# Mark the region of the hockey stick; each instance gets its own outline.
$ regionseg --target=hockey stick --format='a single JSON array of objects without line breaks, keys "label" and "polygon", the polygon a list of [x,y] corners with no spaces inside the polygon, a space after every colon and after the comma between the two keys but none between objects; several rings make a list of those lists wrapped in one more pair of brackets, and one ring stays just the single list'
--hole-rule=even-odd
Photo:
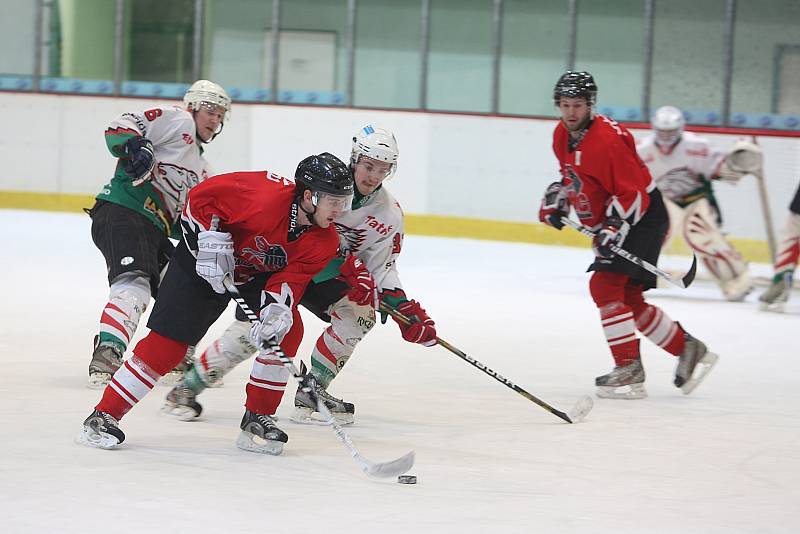
[{"label": "hockey stick", "polygon": [[[415,455],[413,450],[401,457],[388,462],[376,463],[370,461],[359,453],[349,436],[335,419],[323,401],[317,395],[313,388],[309,386],[307,380],[298,370],[291,360],[282,350],[279,344],[265,341],[262,346],[262,350],[266,350],[277,356],[283,365],[299,383],[303,391],[309,395],[316,404],[317,409],[331,426],[337,436],[341,440],[363,472],[372,477],[381,478],[395,477],[410,470],[414,463]],[[258,319],[229,278],[226,278],[223,283],[229,294],[248,318],[251,323],[257,323]]]},{"label": "hockey stick", "polygon": [[[471,357],[438,336],[436,340],[438,344],[485,373],[494,378],[519,394],[565,421],[569,423],[575,423],[584,419],[593,408],[593,400],[587,396],[582,396],[568,414],[556,409],[528,392],[497,372]],[[411,320],[398,311],[381,302],[380,311],[387,313],[399,321],[407,325],[413,324]]]},{"label": "hockey stick", "polygon": [[[691,284],[695,277],[697,268],[697,258],[693,253],[693,261],[689,270],[682,278],[675,278],[668,273],[620,247],[612,244],[609,248],[617,255],[662,278],[676,286],[685,289]],[[569,226],[581,233],[592,238],[597,234],[580,224],[563,215],[560,220],[564,224]]]}]

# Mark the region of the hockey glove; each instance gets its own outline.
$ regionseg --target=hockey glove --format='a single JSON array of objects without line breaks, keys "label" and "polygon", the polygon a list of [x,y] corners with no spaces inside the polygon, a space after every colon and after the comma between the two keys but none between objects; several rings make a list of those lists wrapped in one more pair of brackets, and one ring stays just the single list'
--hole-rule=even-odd
[{"label": "hockey glove", "polygon": [[376,306],[377,298],[377,293],[375,281],[363,262],[359,259],[352,255],[348,255],[345,261],[340,268],[341,278],[350,286],[350,290],[346,294],[349,300],[362,306],[369,305]]},{"label": "hockey glove", "polygon": [[410,326],[395,319],[401,331],[402,337],[407,341],[424,345],[425,346],[432,346],[437,343],[435,325],[434,321],[430,318],[418,302],[411,300],[399,304],[395,309],[411,321]]},{"label": "hockey glove", "polygon": [[567,200],[567,195],[561,182],[553,182],[547,188],[542,200],[539,212],[539,220],[559,230],[563,228],[564,224],[559,220],[564,216],[568,216],[569,212],[569,208]]},{"label": "hockey glove", "polygon": [[610,216],[605,221],[601,229],[594,235],[592,247],[596,256],[603,258],[612,258],[615,254],[611,249],[612,246],[621,247],[628,233],[630,226],[627,222],[615,216]]},{"label": "hockey glove", "polygon": [[259,315],[260,321],[253,324],[250,333],[251,340],[256,346],[261,347],[263,343],[270,343],[279,344],[292,327],[293,319],[291,308],[292,304],[291,292],[285,283],[279,296],[271,292],[267,292],[266,299],[271,302],[262,308]]},{"label": "hockey glove", "polygon": [[155,162],[153,145],[147,138],[140,136],[136,136],[129,139],[125,144],[123,148],[126,155],[121,160],[124,172],[132,179],[132,185],[137,186],[151,180]]},{"label": "hockey glove", "polygon": [[216,293],[224,294],[226,290],[223,282],[226,277],[233,277],[235,265],[234,256],[234,244],[230,233],[213,231],[203,231],[198,234],[198,249],[196,263],[196,273],[208,282]]}]

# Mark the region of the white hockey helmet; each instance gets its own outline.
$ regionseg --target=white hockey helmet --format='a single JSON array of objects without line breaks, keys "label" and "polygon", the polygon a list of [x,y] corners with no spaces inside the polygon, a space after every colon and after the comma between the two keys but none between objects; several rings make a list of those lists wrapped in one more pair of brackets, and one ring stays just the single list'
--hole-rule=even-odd
[{"label": "white hockey helmet", "polygon": [[651,119],[651,124],[656,136],[656,143],[661,146],[672,146],[678,142],[684,130],[685,123],[685,119],[681,110],[673,106],[662,106],[656,110]]},{"label": "white hockey helmet", "polygon": [[198,80],[191,85],[184,95],[183,100],[189,110],[198,111],[204,105],[219,106],[225,109],[225,120],[229,120],[231,108],[231,99],[221,85],[207,80]]},{"label": "white hockey helmet", "polygon": [[387,180],[396,172],[399,152],[396,140],[394,135],[390,130],[372,125],[365,125],[353,138],[353,142],[351,154],[351,166],[354,167],[358,162],[362,155],[375,160],[390,163],[390,168],[386,175]]}]

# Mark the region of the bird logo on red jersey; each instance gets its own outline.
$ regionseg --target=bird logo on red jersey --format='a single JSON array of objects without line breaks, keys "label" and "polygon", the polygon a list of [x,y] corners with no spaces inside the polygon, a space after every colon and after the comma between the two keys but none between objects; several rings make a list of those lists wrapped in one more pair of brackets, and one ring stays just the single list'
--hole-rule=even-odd
[{"label": "bird logo on red jersey", "polygon": [[264,237],[259,235],[254,238],[258,250],[247,247],[242,249],[242,260],[262,272],[274,272],[282,269],[288,264],[287,254],[284,248],[280,245],[274,245],[269,243]]}]

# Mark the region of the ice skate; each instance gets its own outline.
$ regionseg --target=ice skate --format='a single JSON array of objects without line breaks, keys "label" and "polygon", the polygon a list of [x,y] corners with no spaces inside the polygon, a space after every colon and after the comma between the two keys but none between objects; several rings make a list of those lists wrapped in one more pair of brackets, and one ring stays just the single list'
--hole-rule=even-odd
[{"label": "ice skate", "polygon": [[595,383],[598,388],[596,395],[601,398],[618,399],[639,399],[647,397],[647,393],[644,386],[645,377],[645,373],[640,356],[627,365],[623,366],[617,366],[609,373],[596,378]]},{"label": "ice skate", "polygon": [[739,302],[744,301],[748,294],[752,292],[754,286],[748,271],[746,271],[738,276],[719,284],[726,300],[732,302]]},{"label": "ice skate", "polygon": [[197,419],[202,412],[202,406],[196,400],[197,394],[192,389],[182,382],[178,382],[168,394],[166,398],[165,404],[162,408],[161,412],[176,418],[182,421],[191,421]]},{"label": "ice skate", "polygon": [[791,294],[793,278],[793,273],[787,272],[780,276],[774,278],[771,286],[759,297],[760,307],[763,311],[771,311],[781,313],[785,311],[785,306]]},{"label": "ice skate", "polygon": [[283,449],[284,444],[288,442],[288,435],[277,427],[272,416],[264,414],[257,414],[246,409],[245,413],[241,422],[240,427],[242,431],[237,440],[237,447],[244,450],[265,454],[280,455]]},{"label": "ice skate", "polygon": [[699,385],[717,362],[718,356],[713,353],[708,351],[706,345],[701,341],[686,333],[685,336],[685,347],[679,358],[674,384],[682,390],[684,394],[688,395]]},{"label": "ice skate", "polygon": [[119,429],[117,420],[108,413],[95,410],[84,422],[82,430],[75,439],[76,443],[92,447],[107,449],[112,449],[123,442],[125,438],[124,433]]},{"label": "ice skate", "polygon": [[[312,374],[306,372],[305,365],[301,363],[301,371],[316,394],[323,402],[340,425],[352,424],[354,420],[354,404],[344,401],[329,394],[316,380]],[[295,398],[295,408],[290,418],[292,422],[303,424],[327,424],[328,422],[317,409],[316,403],[310,394],[302,390],[303,386],[299,384]]]},{"label": "ice skate", "polygon": [[161,378],[160,383],[164,385],[175,385],[182,381],[186,372],[194,363],[195,346],[188,346],[186,353],[180,363],[172,370]]},{"label": "ice skate", "polygon": [[95,346],[89,366],[87,387],[91,389],[101,389],[109,383],[114,373],[118,370],[122,363],[124,348],[120,348],[117,344],[109,343],[100,343],[99,336],[95,336]]}]

